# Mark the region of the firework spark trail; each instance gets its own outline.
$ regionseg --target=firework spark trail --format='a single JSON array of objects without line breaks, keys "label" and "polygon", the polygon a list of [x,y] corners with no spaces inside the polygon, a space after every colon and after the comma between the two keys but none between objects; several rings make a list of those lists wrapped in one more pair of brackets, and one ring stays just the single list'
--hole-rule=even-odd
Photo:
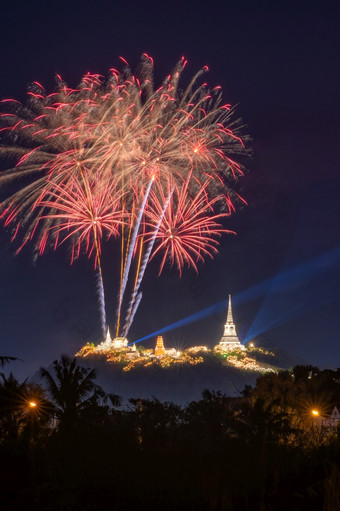
[{"label": "firework spark trail", "polygon": [[[130,225],[128,229],[128,233],[125,251],[125,256],[124,253],[124,224],[122,225],[121,246],[121,254],[120,273],[119,296],[119,301],[122,294],[122,290],[124,271],[126,264],[129,251],[132,230],[134,217],[135,208],[135,204],[133,201],[131,214],[130,219]],[[117,310],[116,331],[115,336],[117,337],[119,333],[120,325],[120,313],[121,303],[118,305],[119,311]],[[123,212],[125,208],[125,200],[123,203]]]},{"label": "firework spark trail", "polygon": [[123,336],[126,337],[128,333],[131,324],[138,307],[135,304],[136,297],[144,275],[156,238],[164,217],[166,209],[168,208],[174,189],[174,186],[169,194],[167,199],[165,203],[154,232],[148,244],[148,246],[144,256],[142,262],[135,287],[131,299],[128,309],[126,317],[126,323],[125,323]]},{"label": "firework spark trail", "polygon": [[92,230],[93,235],[96,254],[95,264],[98,263],[98,269],[97,290],[99,302],[100,310],[101,322],[102,338],[105,339],[106,333],[106,316],[105,297],[103,281],[102,267],[100,253],[100,241],[98,240],[97,227],[96,229],[97,221],[97,217],[93,210],[91,202],[91,197],[89,187],[87,182],[85,178],[83,170],[80,164],[78,162],[78,166],[80,170],[82,180],[85,190],[86,196],[88,203],[88,207],[90,214],[91,218]]},{"label": "firework spark trail", "polygon": [[142,204],[137,217],[130,243],[130,247],[128,252],[126,264],[124,270],[122,286],[121,286],[118,305],[117,320],[116,337],[119,332],[119,328],[121,309],[122,304],[127,283],[129,275],[133,254],[139,230],[144,212],[147,201],[154,179],[154,177],[152,177],[147,188]]},{"label": "firework spark trail", "polygon": [[124,337],[127,337],[129,330],[130,327],[133,321],[139,305],[142,298],[142,292],[141,292],[137,294],[134,304],[132,308],[129,323],[124,327],[125,329],[123,336],[124,334]]},{"label": "firework spark trail", "polygon": [[97,280],[96,284],[98,300],[99,304],[100,315],[100,319],[101,331],[103,339],[105,339],[107,327],[106,316],[106,312],[105,297],[103,281],[102,273],[98,267],[97,275],[96,273]]},{"label": "firework spark trail", "polygon": [[55,237],[55,248],[69,239],[72,239],[72,251],[71,264],[74,259],[79,257],[80,249],[84,242],[85,248],[89,258],[94,251],[95,255],[94,266],[98,268],[96,285],[101,321],[101,332],[105,339],[106,332],[106,311],[101,259],[101,241],[105,231],[108,238],[112,235],[117,236],[118,232],[118,227],[121,223],[121,216],[117,209],[117,204],[120,198],[115,195],[116,187],[112,184],[104,186],[100,183],[93,182],[92,187],[82,172],[81,182],[74,181],[72,189],[64,190],[56,184],[49,192],[51,202],[42,200],[40,204],[47,207],[52,206],[54,212],[46,215],[53,223],[50,229]]}]

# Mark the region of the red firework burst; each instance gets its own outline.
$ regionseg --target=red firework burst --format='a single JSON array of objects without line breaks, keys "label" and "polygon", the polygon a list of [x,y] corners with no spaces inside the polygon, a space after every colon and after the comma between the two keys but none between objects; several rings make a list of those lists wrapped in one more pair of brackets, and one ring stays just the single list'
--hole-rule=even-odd
[{"label": "red firework burst", "polygon": [[[0,216],[5,226],[13,229],[12,239],[23,239],[19,250],[30,240],[34,241],[39,254],[43,253],[49,241],[53,241],[55,248],[67,241],[71,243],[72,250],[71,263],[84,250],[98,265],[103,290],[100,256],[103,237],[121,236],[120,286],[117,327],[133,256],[138,253],[136,284],[140,281],[139,272],[144,273],[149,255],[138,235],[143,231],[151,252],[154,239],[159,243],[151,257],[162,252],[161,272],[167,259],[178,268],[180,276],[185,265],[196,270],[198,263],[217,254],[220,234],[228,232],[220,223],[234,208],[230,197],[240,197],[234,190],[234,183],[243,174],[241,162],[236,162],[248,152],[240,136],[242,128],[229,105],[223,104],[221,87],[210,88],[199,81],[206,67],[194,75],[187,87],[179,93],[179,81],[186,62],[183,57],[159,88],[153,88],[153,60],[144,53],[137,77],[128,68],[122,73],[112,68],[107,79],[97,74],[85,74],[77,88],[69,88],[59,76],[55,92],[49,94],[35,81],[28,92],[29,99],[24,106],[15,100],[2,100],[0,118],[0,155],[15,165],[0,173],[0,190],[4,198],[0,206]],[[219,201],[227,205],[228,213],[216,213]],[[150,192],[151,179],[155,179]],[[141,242],[137,251],[138,238]]]},{"label": "red firework burst", "polygon": [[[191,172],[181,187],[175,184],[169,204],[164,213],[163,219],[156,235],[158,245],[152,254],[151,259],[158,253],[163,253],[159,273],[160,275],[168,258],[171,266],[176,265],[181,276],[184,265],[192,267],[198,272],[197,263],[202,262],[206,256],[213,258],[218,252],[219,238],[223,232],[235,234],[234,232],[223,228],[219,221],[230,216],[230,212],[215,214],[214,207],[217,203],[223,201],[230,206],[229,202],[224,196],[220,195],[209,201],[207,197],[207,189],[211,179],[207,178],[203,185],[199,187],[195,196],[191,198],[188,193],[188,187],[192,185]],[[146,213],[145,227],[152,230],[144,235],[146,239],[151,239],[155,234],[155,229],[163,213],[163,209],[171,188],[170,183],[165,194],[163,188],[159,188],[156,192],[152,192]]]},{"label": "red firework burst", "polygon": [[[16,166],[0,173],[0,188],[20,179],[20,188],[14,195],[10,185],[9,196],[0,207],[0,212],[7,225],[11,224],[15,231],[13,238],[20,237],[20,231],[26,236],[36,231],[36,224],[39,223],[40,233],[47,230],[37,205],[40,196],[56,184],[66,189],[71,181],[79,178],[79,163],[92,175],[100,174],[103,179],[119,183],[123,192],[134,190],[136,196],[147,187],[151,175],[156,174],[165,184],[169,179],[180,186],[190,171],[197,182],[204,183],[207,176],[211,177],[210,188],[206,187],[207,197],[214,197],[218,193],[228,193],[234,179],[242,175],[241,165],[232,158],[247,152],[239,135],[239,122],[234,120],[230,105],[223,104],[220,87],[209,89],[205,83],[198,85],[198,80],[205,68],[197,73],[182,94],[178,95],[178,83],[186,62],[183,58],[157,90],[153,89],[153,70],[152,59],[144,54],[138,78],[127,69],[123,74],[112,68],[108,80],[97,74],[85,74],[77,88],[69,88],[58,75],[56,91],[48,95],[41,84],[35,81],[28,92],[29,100],[25,106],[14,100],[3,100],[2,105],[6,112],[0,114],[1,134],[0,154],[17,160]],[[38,245],[42,242],[41,233],[37,240]]]},{"label": "red firework burst", "polygon": [[40,218],[45,221],[50,222],[50,226],[46,229],[39,245],[40,255],[44,252],[48,236],[51,235],[54,239],[55,248],[70,239],[72,248],[71,255],[71,264],[80,254],[82,249],[90,257],[94,252],[95,256],[94,266],[98,264],[101,252],[101,242],[103,237],[119,236],[119,228],[123,223],[127,213],[122,213],[121,204],[121,197],[115,184],[96,180],[91,181],[83,173],[82,180],[74,180],[66,189],[55,183],[48,191],[48,199],[41,197],[36,207],[48,208],[50,212]]}]

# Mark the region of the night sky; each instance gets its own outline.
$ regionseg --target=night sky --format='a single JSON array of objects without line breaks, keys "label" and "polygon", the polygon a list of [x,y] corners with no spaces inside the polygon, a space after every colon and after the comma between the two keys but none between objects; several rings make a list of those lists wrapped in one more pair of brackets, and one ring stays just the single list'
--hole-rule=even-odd
[{"label": "night sky", "polygon": [[[219,257],[200,266],[199,275],[188,270],[180,280],[176,271],[169,268],[157,279],[158,264],[150,263],[142,288],[144,296],[129,335],[131,342],[218,303],[211,314],[202,313],[201,319],[163,334],[166,344],[184,347],[194,344],[216,345],[222,335],[227,295],[232,292],[235,318],[240,337],[247,340],[256,335],[263,343],[281,348],[309,363],[322,367],[340,367],[340,292],[340,233],[339,52],[340,9],[337,2],[236,2],[216,0],[212,2],[137,2],[97,1],[41,3],[14,1],[3,4],[0,25],[1,98],[24,99],[27,84],[36,80],[52,91],[55,73],[60,73],[70,86],[76,86],[84,72],[105,73],[111,67],[119,67],[119,56],[126,58],[134,70],[143,51],[153,56],[155,63],[155,81],[160,84],[183,54],[189,61],[182,80],[183,87],[200,67],[208,64],[210,71],[205,77],[210,86],[223,86],[225,102],[238,104],[237,111],[247,126],[245,130],[252,138],[253,157],[247,163],[247,174],[240,184],[242,193],[249,203],[228,220],[226,227],[237,231],[237,236],[223,236]],[[99,341],[99,318],[96,301],[94,272],[85,255],[70,268],[66,251],[50,252],[33,263],[30,249],[15,257],[9,233],[1,228],[0,269],[0,354],[16,356],[23,360],[10,365],[16,375],[28,376],[42,365],[47,365],[64,352],[73,353],[87,341]],[[109,245],[104,248],[103,261],[108,313],[112,320],[117,292],[114,277],[117,272],[117,258]],[[142,345],[154,345],[154,335]]]}]

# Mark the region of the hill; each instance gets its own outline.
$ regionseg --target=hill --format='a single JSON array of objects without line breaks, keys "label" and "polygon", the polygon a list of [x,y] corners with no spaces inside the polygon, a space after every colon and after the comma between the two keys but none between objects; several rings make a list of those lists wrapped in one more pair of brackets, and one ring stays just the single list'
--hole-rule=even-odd
[{"label": "hill", "polygon": [[148,366],[137,364],[130,370],[126,371],[121,363],[108,362],[104,355],[90,355],[85,358],[79,357],[79,363],[86,367],[96,368],[97,374],[97,382],[107,391],[121,396],[125,405],[129,398],[150,398],[155,397],[162,401],[169,401],[184,405],[191,401],[199,399],[203,390],[207,388],[211,390],[219,390],[229,396],[238,396],[246,385],[254,385],[258,376],[267,371],[276,371],[282,369],[281,360],[288,361],[292,359],[286,354],[278,356],[265,350],[255,349],[250,352],[237,354],[233,353],[226,357],[218,356],[210,352],[203,354],[204,362],[193,365],[188,363],[177,364],[155,363]]}]

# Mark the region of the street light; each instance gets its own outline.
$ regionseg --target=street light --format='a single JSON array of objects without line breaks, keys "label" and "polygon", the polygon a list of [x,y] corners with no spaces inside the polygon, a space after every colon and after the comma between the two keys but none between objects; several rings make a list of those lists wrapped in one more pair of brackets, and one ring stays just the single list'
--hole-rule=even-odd
[{"label": "street light", "polygon": [[31,401],[27,404],[29,404],[29,407],[34,408],[37,406],[37,403],[33,401]]},{"label": "street light", "polygon": [[316,417],[317,416],[319,416],[319,411],[315,409],[313,409],[312,411],[311,409],[311,414]]}]

